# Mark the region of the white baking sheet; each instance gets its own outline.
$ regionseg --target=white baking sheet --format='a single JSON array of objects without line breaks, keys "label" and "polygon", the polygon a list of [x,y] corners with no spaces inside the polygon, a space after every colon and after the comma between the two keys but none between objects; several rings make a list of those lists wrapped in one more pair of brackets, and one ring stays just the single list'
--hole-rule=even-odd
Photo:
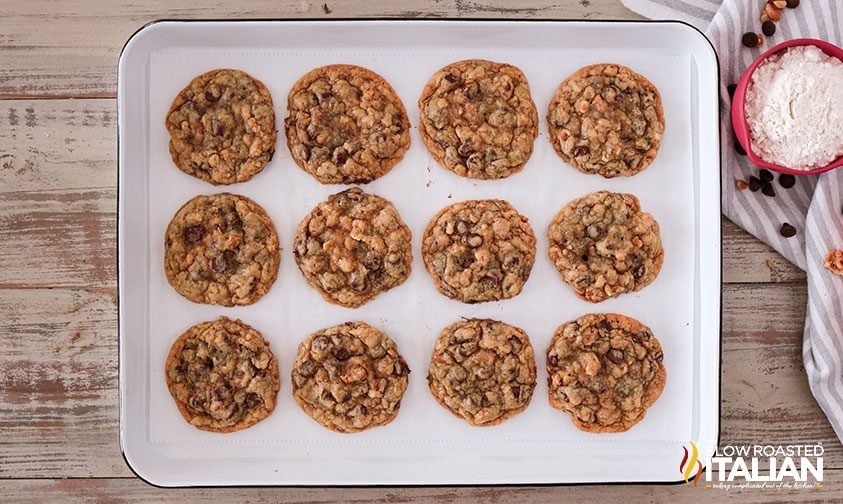
[{"label": "white baking sheet", "polygon": [[[700,247],[699,118],[693,102],[700,78],[692,53],[675,47],[583,46],[567,39],[559,46],[529,37],[513,47],[511,25],[495,23],[465,39],[450,29],[443,33],[460,41],[392,43],[387,32],[378,37],[376,21],[370,28],[357,23],[311,25],[311,34],[344,32],[349,42],[340,47],[320,36],[306,42],[267,38],[272,32],[256,32],[248,45],[172,45],[149,51],[146,71],[146,124],[121,129],[121,151],[126,142],[144,142],[146,158],[137,168],[146,171],[145,185],[129,187],[121,180],[121,198],[142,198],[147,202],[143,243],[146,259],[145,291],[121,289],[121,306],[145,295],[145,330],[134,333],[145,352],[141,374],[120,380],[124,403],[144,389],[142,441],[163,460],[215,460],[225,477],[192,466],[165,474],[162,484],[325,484],[572,481],[566,474],[528,472],[522,458],[535,461],[565,459],[592,467],[592,475],[573,480],[626,480],[625,475],[599,473],[599,460],[620,453],[674,451],[690,439],[700,440],[701,407],[699,392],[701,339],[719,339],[719,334],[700,335]],[[316,66],[338,62],[363,65],[389,80],[404,103],[412,125],[410,150],[392,172],[363,188],[392,201],[413,232],[414,271],[405,283],[355,310],[327,304],[305,281],[296,266],[290,246],[296,225],[314,205],[348,186],[321,185],[296,166],[289,155],[283,133],[287,91],[300,76]],[[418,133],[418,97],[429,76],[443,65],[465,58],[482,58],[514,64],[526,73],[541,120],[533,155],[522,172],[499,181],[467,180],[440,167],[427,152]],[[612,311],[635,317],[651,327],[663,345],[668,378],[664,392],[642,422],[625,433],[597,435],[577,431],[567,414],[548,405],[544,352],[557,326],[587,312]],[[195,195],[226,191],[246,195],[261,204],[275,223],[283,249],[279,277],[269,293],[253,306],[232,308],[194,304],[179,296],[167,283],[163,270],[163,233],[178,207]],[[563,79],[582,66],[599,62],[623,63],[650,79],[661,90],[666,126],[662,145],[654,164],[636,177],[610,179],[584,175],[564,163],[549,144],[544,116],[555,89]],[[162,368],[172,341],[189,326],[221,315],[241,319],[264,333],[280,363],[282,384],[275,413],[250,429],[226,435],[201,432],[183,421],[167,391]],[[410,383],[398,417],[387,426],[351,435],[336,434],[318,425],[297,407],[290,393],[289,373],[298,343],[312,331],[351,320],[364,320],[392,336],[411,368]],[[265,83],[273,96],[279,137],[275,158],[250,182],[217,188],[178,171],[169,156],[164,118],[174,96],[196,75],[221,66],[244,70]],[[657,280],[643,291],[594,305],[576,298],[547,257],[546,227],[559,209],[572,199],[600,189],[634,193],[660,223],[666,261]],[[421,261],[420,238],[429,219],[444,205],[476,198],[505,198],[529,219],[538,239],[537,261],[523,292],[512,300],[468,306],[438,294]],[[442,328],[462,317],[491,317],[524,328],[536,351],[539,374],[533,401],[524,412],[496,427],[473,428],[439,406],[427,390],[426,370],[433,343]],[[412,464],[401,465],[402,458],[433,467],[460,451],[484,462],[440,480],[430,480]],[[355,469],[355,461],[370,459],[384,469],[380,480]],[[635,479],[679,479],[654,461],[652,470]],[[310,465],[313,471],[297,477],[290,469]],[[599,27],[622,34],[624,23]],[[433,22],[431,35],[449,25]],[[332,471],[326,460],[342,462]],[[208,23],[207,32],[221,26]]]}]

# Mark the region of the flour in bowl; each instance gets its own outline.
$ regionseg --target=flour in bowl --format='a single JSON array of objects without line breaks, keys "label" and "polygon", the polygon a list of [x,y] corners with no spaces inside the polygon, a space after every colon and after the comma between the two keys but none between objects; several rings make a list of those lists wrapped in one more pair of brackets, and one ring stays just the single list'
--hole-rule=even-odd
[{"label": "flour in bowl", "polygon": [[745,110],[750,130],[753,152],[765,161],[798,170],[811,170],[827,165],[843,154],[843,62],[814,46],[794,46],[770,57],[756,68],[747,90]]}]

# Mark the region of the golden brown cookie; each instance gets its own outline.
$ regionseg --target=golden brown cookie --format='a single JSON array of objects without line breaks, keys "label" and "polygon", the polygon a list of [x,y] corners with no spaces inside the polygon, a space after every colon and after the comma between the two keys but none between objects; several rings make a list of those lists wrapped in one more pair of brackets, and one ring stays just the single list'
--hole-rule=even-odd
[{"label": "golden brown cookie", "polygon": [[428,382],[431,393],[442,406],[474,426],[489,426],[496,425],[524,410],[529,404],[536,385],[536,367],[534,353],[527,334],[521,329],[499,321],[487,319],[468,319],[451,325],[443,330],[436,342],[429,367]]},{"label": "golden brown cookie", "polygon": [[262,207],[250,199],[243,196],[227,193],[196,196],[181,207],[168,225],[165,236],[164,269],[169,282],[179,294],[194,302],[227,306],[251,305],[266,294],[276,279],[280,261],[280,245],[274,225]]},{"label": "golden brown cookie", "polygon": [[636,320],[619,314],[587,314],[574,321],[567,322],[558,328],[547,350],[547,363],[549,398],[552,407],[571,413],[575,426],[583,431],[598,433],[624,432],[643,419],[647,409],[655,403],[664,388],[667,376],[663,361],[663,353],[659,342],[648,327]]},{"label": "golden brown cookie", "polygon": [[217,321],[204,322],[191,327],[174,342],[165,363],[165,377],[168,388],[182,416],[192,425],[201,430],[222,433],[232,432],[250,427],[270,415],[276,406],[276,399],[280,386],[278,363],[267,342],[258,331],[238,320],[234,321],[221,316]]},{"label": "golden brown cookie", "polygon": [[274,154],[277,133],[272,99],[265,85],[244,72],[230,69],[217,69],[196,77],[173,101],[166,118],[166,127],[170,134],[169,150],[176,166],[186,173],[216,185],[244,182],[263,170]]},{"label": "golden brown cookie", "polygon": [[607,178],[636,175],[650,165],[658,152],[665,124],[661,99],[657,88],[645,78],[626,67],[614,64],[598,64],[582,68],[562,82],[549,106],[547,118],[550,141],[560,157],[581,172],[601,175]]},{"label": "golden brown cookie", "polygon": [[400,408],[400,402],[408,385],[409,368],[394,343],[386,334],[363,322],[349,322],[344,324],[318,331],[310,336],[299,345],[291,377],[294,399],[304,412],[320,424],[336,432],[351,433],[387,424],[395,418]]},{"label": "golden brown cookie", "polygon": [[433,279],[438,291],[449,297],[467,303],[474,303],[512,298],[520,293],[528,279],[535,260],[536,248],[536,239],[527,218],[518,213],[508,202],[501,200],[469,200],[452,205],[441,210],[429,223],[423,236],[422,255],[426,268]]},{"label": "golden brown cookie", "polygon": [[298,225],[293,245],[295,259],[307,282],[321,293],[324,299],[332,303],[351,308],[359,307],[379,294],[403,283],[410,274],[412,266],[412,234],[393,205],[386,199],[353,188],[333,195],[313,209]]},{"label": "golden brown cookie", "polygon": [[449,64],[435,73],[425,87],[419,100],[420,120],[419,129],[425,145],[439,164],[461,176],[479,179],[499,179],[520,171],[529,159],[538,130],[538,116],[525,75],[516,66],[474,59]]},{"label": "golden brown cookie", "polygon": [[843,250],[829,250],[825,258],[824,263],[824,267],[831,272],[837,275],[843,275]]},{"label": "golden brown cookie", "polygon": [[284,122],[288,146],[294,161],[305,171],[324,184],[342,184],[367,183],[384,175],[402,158],[410,143],[409,122],[403,104],[391,86],[379,75],[365,68],[352,65],[337,64],[317,68],[304,75],[292,88],[288,97],[288,116]]},{"label": "golden brown cookie", "polygon": [[595,303],[629,292],[639,291],[652,282],[660,272],[664,257],[658,224],[651,214],[641,211],[638,199],[634,195],[601,191],[573,200],[559,212],[549,226],[548,233],[550,258],[562,275],[564,281],[569,284],[580,298]]}]

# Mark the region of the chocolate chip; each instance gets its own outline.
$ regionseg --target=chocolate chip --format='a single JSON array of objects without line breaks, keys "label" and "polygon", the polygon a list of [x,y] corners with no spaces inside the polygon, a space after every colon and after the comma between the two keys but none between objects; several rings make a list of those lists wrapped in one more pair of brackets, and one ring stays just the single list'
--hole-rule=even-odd
[{"label": "chocolate chip", "polygon": [[338,165],[344,164],[348,158],[347,152],[344,148],[340,147],[335,150],[333,154],[333,162]]},{"label": "chocolate chip", "polygon": [[458,81],[458,78],[454,75],[451,73],[447,73],[444,77],[445,80],[450,83],[454,83]]},{"label": "chocolate chip", "polygon": [[469,100],[473,100],[479,97],[480,93],[479,85],[477,82],[473,82],[465,88],[465,95]]},{"label": "chocolate chip", "polygon": [[314,375],[317,369],[317,365],[314,360],[308,359],[303,362],[299,367],[299,372],[302,376],[309,377]]},{"label": "chocolate chip", "polygon": [[750,48],[754,48],[760,46],[763,41],[760,35],[756,33],[752,32],[748,32],[743,35],[741,41],[744,46]]},{"label": "chocolate chip", "polygon": [[734,96],[737,86],[737,84],[731,84],[727,86],[727,90],[730,98],[732,98]]},{"label": "chocolate chip", "polygon": [[780,233],[783,237],[789,238],[795,236],[797,232],[795,228],[791,225],[789,223],[785,223],[781,226]]},{"label": "chocolate chip", "polygon": [[248,393],[245,399],[244,404],[245,408],[251,409],[261,404],[262,402],[259,396],[255,393]]},{"label": "chocolate chip", "polygon": [[606,355],[608,359],[612,362],[616,364],[623,362],[624,358],[624,353],[622,350],[613,348],[608,351]]},{"label": "chocolate chip", "polygon": [[786,3],[787,7],[790,8],[796,8],[799,6],[800,2],[800,0],[787,0]]},{"label": "chocolate chip", "polygon": [[206,101],[213,103],[217,102],[219,98],[213,95],[210,91],[206,90],[204,94]]},{"label": "chocolate chip", "polygon": [[582,146],[577,146],[573,151],[573,156],[575,157],[579,157],[588,155],[590,152],[590,150],[588,146],[580,145]]},{"label": "chocolate chip", "polygon": [[212,270],[217,273],[223,273],[228,269],[229,265],[224,255],[219,255],[213,259],[211,266]]},{"label": "chocolate chip", "polygon": [[765,195],[771,197],[775,197],[775,191],[773,186],[771,183],[767,183],[762,187],[761,192]]},{"label": "chocolate chip", "polygon": [[755,192],[756,192],[761,189],[761,188],[764,184],[762,183],[760,179],[754,176],[750,176],[749,179],[749,187],[750,191]]},{"label": "chocolate chip", "polygon": [[548,364],[551,366],[557,366],[558,364],[558,357],[555,355],[552,355],[548,356]]},{"label": "chocolate chip", "polygon": [[196,225],[188,227],[184,230],[183,235],[184,240],[189,243],[196,243],[201,240],[205,233],[204,227],[201,225]]},{"label": "chocolate chip", "polygon": [[761,181],[765,183],[768,183],[773,181],[774,177],[772,173],[768,170],[764,169],[761,169],[759,173]]},{"label": "chocolate chip", "polygon": [[779,177],[779,184],[784,188],[792,188],[795,184],[796,180],[794,175],[788,174],[781,174]]},{"label": "chocolate chip", "polygon": [[662,362],[663,360],[663,352],[660,350],[653,354],[653,359],[657,362]]},{"label": "chocolate chip", "polygon": [[762,23],[762,31],[764,35],[769,37],[774,35],[776,28],[776,24],[772,21],[768,20]]},{"label": "chocolate chip", "polygon": [[344,348],[339,348],[334,351],[334,357],[339,360],[343,361],[347,360],[350,356],[350,353]]},{"label": "chocolate chip", "polygon": [[519,398],[520,396],[520,386],[512,386],[511,389],[512,394],[515,398]]},{"label": "chocolate chip", "polygon": [[221,136],[225,133],[225,129],[224,125],[215,119],[213,119],[212,122],[212,133],[217,136]]}]

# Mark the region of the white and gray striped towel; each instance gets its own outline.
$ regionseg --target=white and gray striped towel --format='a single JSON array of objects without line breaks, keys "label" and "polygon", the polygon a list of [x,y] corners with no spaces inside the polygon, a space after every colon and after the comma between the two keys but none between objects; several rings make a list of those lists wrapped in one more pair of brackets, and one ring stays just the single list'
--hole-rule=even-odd
[{"label": "white and gray striped towel", "polygon": [[[791,38],[818,38],[843,46],[843,0],[802,0],[796,9],[786,9],[773,37],[768,37],[763,47],[756,49],[743,48],[740,40],[743,32],[760,32],[760,13],[766,0],[622,0],[626,6],[644,16],[655,19],[678,19],[691,23],[705,33],[714,46],[719,56],[721,80],[720,86],[722,159],[722,209],[727,217],[769,245],[808,274],[808,301],[803,348],[803,359],[812,392],[827,416],[839,439],[843,440],[843,278],[834,276],[824,269],[823,262],[827,250],[843,248],[843,218],[841,214],[843,170],[836,170],[817,176],[797,177],[797,184],[791,189],[784,189],[775,183],[775,198],[736,188],[735,179],[748,180],[749,176],[758,174],[758,168],[735,152],[730,118],[730,101],[726,85],[737,82],[741,74],[765,48]],[[787,221],[797,229],[797,236],[785,238],[780,235],[780,226]]]}]

